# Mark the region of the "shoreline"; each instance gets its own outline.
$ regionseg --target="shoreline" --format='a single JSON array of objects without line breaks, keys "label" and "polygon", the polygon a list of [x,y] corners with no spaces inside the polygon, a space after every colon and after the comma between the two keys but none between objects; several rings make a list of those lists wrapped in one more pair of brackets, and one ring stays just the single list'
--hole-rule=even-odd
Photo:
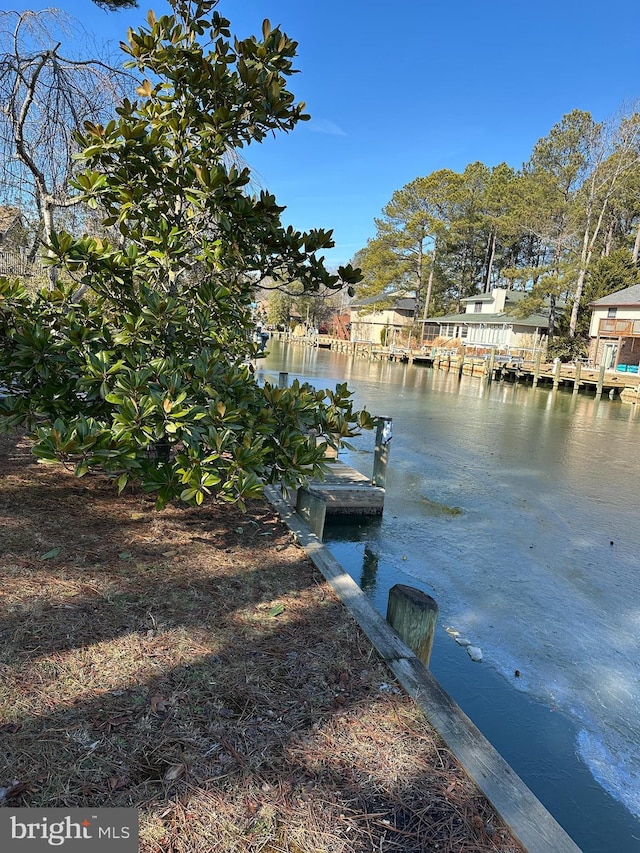
[{"label": "shoreline", "polygon": [[2,806],[139,806],[141,818],[141,853],[177,853],[217,849],[237,853],[268,849],[352,853],[473,849],[479,853],[520,853],[521,848],[404,691],[400,689],[357,625],[266,501],[253,503],[245,516],[229,505],[155,512],[149,498],[132,491],[118,498],[112,485],[99,476],[78,480],[61,467],[38,464],[16,437],[0,440],[0,524],[3,530],[0,567],[3,604],[0,697],[0,783]]},{"label": "shoreline", "polygon": [[272,486],[267,492],[267,496],[302,547],[354,617],[405,689],[409,693],[469,775],[488,798],[515,836],[527,850],[557,853],[580,850],[573,841],[430,673],[381,617],[356,583]]},{"label": "shoreline", "polygon": [[[376,412],[394,413],[394,436],[384,519],[369,532],[359,522],[336,538],[329,530],[325,544],[365,590],[379,586],[378,611],[385,615],[387,591],[396,582],[416,585],[442,603],[441,622],[462,629],[485,650],[488,659],[476,666],[447,639],[450,653],[444,661],[437,639],[430,667],[442,684],[585,850],[601,851],[610,843],[630,853],[638,844],[638,821],[597,783],[575,753],[577,729],[562,725],[554,703],[555,682],[537,668],[539,651],[558,645],[553,670],[572,655],[572,644],[563,633],[565,618],[553,600],[540,623],[525,605],[544,599],[556,576],[562,585],[566,558],[568,587],[576,586],[577,600],[582,602],[579,570],[589,577],[588,565],[602,558],[624,568],[629,563],[628,546],[634,539],[626,504],[616,521],[623,529],[577,523],[576,535],[586,528],[576,547],[590,543],[586,566],[572,560],[573,538],[562,538],[562,530],[545,528],[545,539],[527,539],[538,531],[538,506],[525,491],[526,502],[513,497],[516,485],[531,487],[532,466],[518,464],[518,451],[535,433],[538,449],[557,432],[560,438],[539,468],[544,478],[562,447],[574,453],[587,438],[596,442],[610,420],[613,438],[626,433],[627,414],[618,407],[601,406],[581,395],[559,395],[560,412],[550,407],[546,388],[531,395],[502,385],[476,394],[476,383],[439,372],[412,370],[405,366],[353,361],[341,355],[276,347],[276,358],[265,362],[265,377],[283,369],[322,388],[346,378],[358,401]],[[510,543],[499,514],[494,525],[491,501],[483,505],[484,495],[508,495],[520,518],[534,522],[516,529],[517,539]],[[502,636],[499,615],[504,616],[516,658],[506,660],[506,675],[493,676],[491,644]],[[595,630],[584,657],[585,690],[593,692],[598,683],[597,661],[606,656],[606,643],[590,655],[588,649],[601,635]],[[453,506],[459,503],[464,492],[471,524],[443,517],[424,504],[425,497]],[[371,470],[370,439],[347,452],[346,461],[363,472]],[[522,689],[531,678],[548,698],[545,707],[523,698]],[[530,591],[511,584],[508,567],[513,558],[531,585]],[[568,417],[574,415],[582,429],[571,433],[572,441],[563,443]],[[503,418],[514,427],[507,443],[500,442]],[[541,516],[543,523],[556,508],[562,489]],[[491,440],[476,450],[463,449],[481,436]],[[601,511],[586,495],[588,519]],[[555,482],[553,474],[539,485],[546,504],[547,485]],[[490,584],[483,583],[482,566],[493,567]],[[518,613],[525,617],[526,630],[518,632]],[[603,501],[610,499],[609,478],[605,480]],[[583,649],[578,635],[577,676]],[[518,404],[525,400],[532,405],[522,415]],[[618,761],[604,771],[614,779]],[[573,477],[563,477],[563,489],[568,489]],[[514,678],[515,669],[523,671],[520,681]],[[534,563],[541,571],[528,576]],[[608,539],[616,539],[615,555]],[[502,481],[513,475],[511,487]],[[463,606],[454,604],[459,593]]]}]

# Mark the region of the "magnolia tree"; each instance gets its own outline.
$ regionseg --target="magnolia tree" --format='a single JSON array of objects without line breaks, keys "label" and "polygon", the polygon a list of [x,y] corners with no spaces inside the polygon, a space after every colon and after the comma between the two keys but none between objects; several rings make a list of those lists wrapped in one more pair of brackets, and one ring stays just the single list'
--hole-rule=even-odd
[{"label": "magnolia tree", "polygon": [[115,479],[120,492],[131,482],[156,495],[158,508],[175,498],[198,505],[209,496],[236,503],[259,495],[265,483],[295,484],[322,473],[325,447],[316,436],[346,438],[373,424],[367,412],[355,412],[346,385],[327,392],[296,382],[286,390],[257,382],[252,369],[251,304],[255,282],[266,276],[276,283],[300,282],[308,294],[357,283],[361,274],[349,266],[329,275],[318,252],[333,245],[330,231],[301,233],[280,223],[281,208],[267,191],[251,192],[249,168],[238,166],[237,151],[308,118],[287,87],[297,44],[265,20],[261,38],[231,41],[228,21],[216,11],[217,0],[171,0],[173,14],[157,18],[150,12],[147,26],[129,34],[126,65],[141,74],[137,101],[124,100],[107,126],[86,123],[78,135],[83,167],[73,184],[86,203],[101,213],[105,229],[114,239],[53,233],[47,257],[63,271],[56,286],[31,298],[19,282],[0,278],[0,422],[5,429],[24,425],[33,439],[38,458],[73,465],[78,476],[99,469]]}]

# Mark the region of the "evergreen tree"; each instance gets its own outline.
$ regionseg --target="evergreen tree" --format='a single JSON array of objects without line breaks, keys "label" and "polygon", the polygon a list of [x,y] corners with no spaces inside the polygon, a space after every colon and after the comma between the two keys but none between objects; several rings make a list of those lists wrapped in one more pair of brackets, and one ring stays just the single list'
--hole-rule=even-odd
[{"label": "evergreen tree", "polygon": [[258,354],[251,341],[254,282],[267,276],[285,284],[297,280],[308,294],[356,283],[360,274],[347,266],[330,275],[316,253],[333,245],[330,232],[301,233],[280,223],[281,208],[269,192],[249,193],[250,170],[232,165],[228,153],[262,140],[268,133],[290,130],[307,115],[286,86],[298,45],[265,20],[260,38],[231,41],[228,21],[216,11],[217,0],[170,0],[174,13],[157,19],[150,11],[147,26],[129,34],[128,64],[142,74],[137,101],[124,100],[108,125],[87,122],[78,138],[84,170],[73,181],[84,202],[103,213],[103,224],[117,232],[117,240],[53,232],[48,251],[73,281],[30,298],[19,283],[0,278],[0,383],[10,391],[0,402],[0,427],[26,426],[35,441],[34,451],[41,459],[72,464],[78,477],[93,469],[106,471],[122,490],[131,480],[156,495],[159,508],[175,497],[198,505],[208,496],[239,502],[260,494],[264,482],[297,483],[322,471],[324,447],[316,447],[315,434],[349,436],[360,426],[372,426],[367,413],[355,413],[346,386],[322,392],[296,382],[287,390],[256,383],[249,360]]}]

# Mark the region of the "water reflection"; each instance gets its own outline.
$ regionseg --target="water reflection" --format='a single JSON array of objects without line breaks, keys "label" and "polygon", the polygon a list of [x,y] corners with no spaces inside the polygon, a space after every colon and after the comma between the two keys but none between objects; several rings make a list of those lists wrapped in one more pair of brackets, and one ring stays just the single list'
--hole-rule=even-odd
[{"label": "water reflection", "polygon": [[[637,630],[640,596],[637,482],[640,475],[640,460],[636,453],[638,421],[635,407],[573,390],[509,384],[388,362],[375,362],[299,347],[288,347],[266,360],[266,371],[284,369],[321,387],[348,380],[357,406],[395,417],[385,514],[374,524],[330,525],[329,548],[385,613],[387,590],[397,581],[417,586],[437,599],[443,621],[465,631],[486,653],[482,666],[473,663],[445,636],[436,641],[431,669],[586,851],[637,851],[640,824],[593,781],[593,776],[630,809],[640,813],[640,721],[636,713],[640,702],[640,637]],[[370,475],[372,436],[362,435],[344,460]],[[576,759],[577,747],[586,764]]]},{"label": "water reflection", "polygon": [[352,543],[356,546],[351,551],[350,562],[350,571],[358,570],[356,578],[360,587],[370,598],[375,599],[377,591],[379,564],[379,549],[373,544],[380,534],[381,520],[379,516],[344,517],[338,516],[328,516],[325,525],[324,539],[327,544],[343,543]]}]

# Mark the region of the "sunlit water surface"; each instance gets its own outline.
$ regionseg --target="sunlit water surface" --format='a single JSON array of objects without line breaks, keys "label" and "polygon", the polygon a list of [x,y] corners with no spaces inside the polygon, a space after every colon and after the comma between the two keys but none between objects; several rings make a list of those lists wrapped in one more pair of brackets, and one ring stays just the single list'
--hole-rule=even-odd
[{"label": "sunlit water surface", "polygon": [[[396,582],[410,583],[431,594],[439,603],[439,626],[431,664],[432,671],[585,852],[640,851],[640,529],[637,524],[640,475],[640,413],[622,403],[569,392],[497,383],[421,367],[357,359],[328,351],[270,342],[268,358],[257,363],[260,376],[276,382],[280,370],[324,388],[347,380],[358,407],[366,406],[372,414],[394,417],[385,509],[382,520],[331,523],[324,538],[334,554],[385,614],[388,589]],[[356,449],[340,453],[342,458],[364,473],[372,473],[373,437],[370,432],[353,441]],[[457,630],[482,649],[483,661],[479,665],[442,629],[445,625]]]}]

